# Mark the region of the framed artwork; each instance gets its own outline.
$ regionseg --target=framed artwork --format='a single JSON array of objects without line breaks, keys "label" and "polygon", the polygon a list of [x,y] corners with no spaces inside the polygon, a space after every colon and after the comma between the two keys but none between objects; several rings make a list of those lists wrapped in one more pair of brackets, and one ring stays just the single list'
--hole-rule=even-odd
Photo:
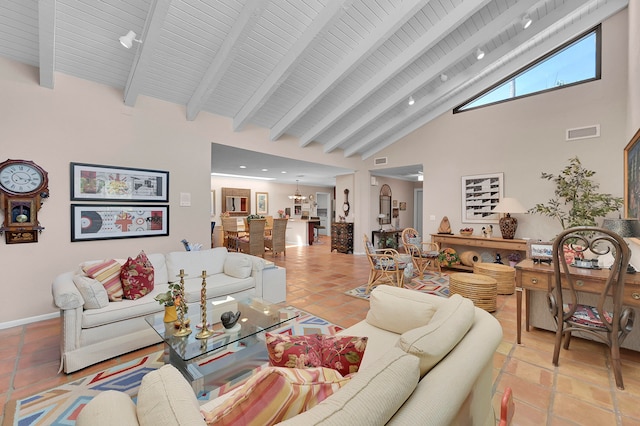
[{"label": "framed artwork", "polygon": [[70,163],[71,201],[105,201],[154,202],[168,202],[169,171],[152,170],[78,163]]},{"label": "framed artwork", "polygon": [[392,216],[393,218],[397,218],[399,215],[399,209],[397,208],[392,208]]},{"label": "framed artwork", "polygon": [[504,173],[502,173],[462,176],[462,222],[467,223],[498,223],[499,219],[499,213],[493,211],[503,196],[503,187]]},{"label": "framed artwork", "polygon": [[78,204],[71,204],[71,242],[110,239],[161,236],[169,236],[169,205],[104,205],[94,204],[90,205]]},{"label": "framed artwork", "polygon": [[527,258],[540,262],[551,262],[553,258],[553,254],[552,250],[553,246],[553,242],[531,241],[527,241]]},{"label": "framed artwork", "polygon": [[225,188],[221,188],[222,194],[221,209],[222,213],[227,213],[231,216],[245,216],[249,215],[251,211],[250,204],[250,197],[251,191],[250,189],[232,188]]},{"label": "framed artwork", "polygon": [[402,211],[406,210],[406,202],[400,202],[399,205],[399,209]]},{"label": "framed artwork", "polygon": [[627,145],[624,150],[624,200],[625,218],[640,219],[640,142],[640,128],[635,134]]},{"label": "framed artwork", "polygon": [[393,207],[398,207],[398,200],[393,200]]},{"label": "framed artwork", "polygon": [[260,215],[264,215],[268,214],[268,193],[262,192],[256,192],[256,214]]}]

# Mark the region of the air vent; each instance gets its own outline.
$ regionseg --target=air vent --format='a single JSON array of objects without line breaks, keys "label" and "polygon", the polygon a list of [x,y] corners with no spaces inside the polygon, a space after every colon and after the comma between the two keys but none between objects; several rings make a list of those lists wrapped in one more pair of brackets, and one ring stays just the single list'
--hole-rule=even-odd
[{"label": "air vent", "polygon": [[569,141],[581,139],[600,137],[600,125],[591,125],[591,126],[569,129],[566,130],[566,140]]},{"label": "air vent", "polygon": [[379,158],[374,158],[374,165],[386,165],[388,162],[388,158],[386,157],[377,157]]}]

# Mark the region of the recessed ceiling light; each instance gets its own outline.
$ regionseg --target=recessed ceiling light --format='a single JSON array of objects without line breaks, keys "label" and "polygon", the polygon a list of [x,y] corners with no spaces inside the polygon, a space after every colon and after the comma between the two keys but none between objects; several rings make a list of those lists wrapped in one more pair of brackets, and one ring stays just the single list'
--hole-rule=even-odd
[{"label": "recessed ceiling light", "polygon": [[288,172],[286,171],[281,171],[282,174],[286,174]]},{"label": "recessed ceiling light", "polygon": [[263,172],[267,172],[269,170],[265,168],[262,169]]},{"label": "recessed ceiling light", "polygon": [[527,15],[524,15],[521,21],[522,23],[523,29],[527,29],[531,24],[532,23],[532,19]]},{"label": "recessed ceiling light", "polygon": [[485,54],[485,52],[479,48],[478,48],[476,52],[476,56],[477,60],[480,60],[484,58]]},{"label": "recessed ceiling light", "polygon": [[442,82],[446,82],[448,80],[448,76],[446,74],[442,74],[441,73],[440,78]]},{"label": "recessed ceiling light", "polygon": [[408,105],[411,106],[415,104],[415,101],[413,97],[411,95],[408,100]]}]

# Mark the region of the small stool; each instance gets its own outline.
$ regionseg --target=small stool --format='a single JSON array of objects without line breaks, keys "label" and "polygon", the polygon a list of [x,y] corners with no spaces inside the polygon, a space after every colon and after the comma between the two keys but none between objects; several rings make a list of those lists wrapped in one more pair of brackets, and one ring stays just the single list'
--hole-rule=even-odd
[{"label": "small stool", "polygon": [[494,278],[484,275],[472,273],[454,273],[449,276],[449,289],[450,295],[454,294],[458,294],[473,301],[474,305],[489,312],[493,312],[497,310],[497,282]]},{"label": "small stool", "polygon": [[515,268],[503,264],[489,263],[484,263],[480,262],[473,265],[473,272],[476,274],[482,274],[494,278],[497,282],[497,294],[504,295],[512,295],[515,291]]}]

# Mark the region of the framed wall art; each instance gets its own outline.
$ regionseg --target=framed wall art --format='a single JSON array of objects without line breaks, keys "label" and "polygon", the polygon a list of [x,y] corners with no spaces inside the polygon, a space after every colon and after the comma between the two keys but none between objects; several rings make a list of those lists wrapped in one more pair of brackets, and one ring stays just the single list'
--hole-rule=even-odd
[{"label": "framed wall art", "polygon": [[462,176],[462,222],[467,223],[498,223],[499,219],[499,213],[493,211],[503,196],[503,187],[504,173],[502,173]]},{"label": "framed wall art", "polygon": [[399,205],[399,209],[402,211],[406,210],[407,207],[407,203],[405,202],[400,202]]},{"label": "framed wall art", "polygon": [[256,192],[256,214],[260,215],[264,215],[268,214],[268,193],[262,192]]},{"label": "framed wall art", "polygon": [[87,205],[71,204],[71,242],[110,239],[161,236],[169,236],[169,205],[101,205],[97,204]]},{"label": "framed wall art", "polygon": [[71,201],[104,201],[153,202],[168,202],[169,171],[163,171],[78,163],[70,163]]},{"label": "framed wall art", "polygon": [[223,187],[221,190],[221,212],[226,213],[230,216],[248,216],[251,212],[251,208],[250,206],[251,202],[250,197],[251,191],[250,189],[234,188],[227,188]]},{"label": "framed wall art", "polygon": [[624,198],[625,218],[640,219],[640,132],[640,128],[635,134],[627,145],[624,150]]}]

